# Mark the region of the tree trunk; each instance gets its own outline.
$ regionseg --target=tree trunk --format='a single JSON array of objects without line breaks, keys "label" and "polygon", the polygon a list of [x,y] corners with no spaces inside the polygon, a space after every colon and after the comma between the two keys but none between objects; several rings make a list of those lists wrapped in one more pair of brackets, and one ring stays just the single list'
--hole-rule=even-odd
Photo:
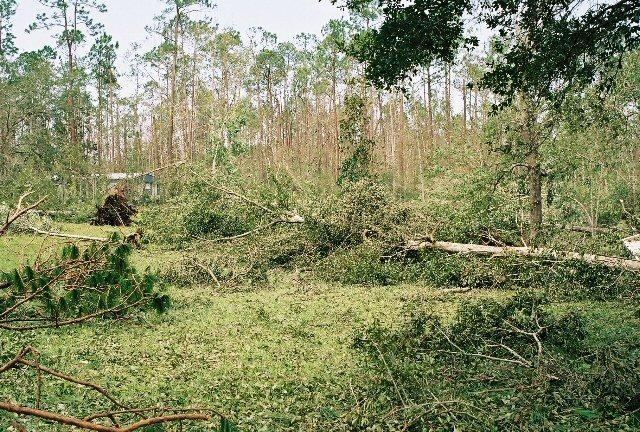
[{"label": "tree trunk", "polygon": [[181,16],[180,6],[176,4],[176,12],[174,29],[173,42],[172,64],[171,75],[170,106],[169,104],[169,121],[167,139],[167,145],[168,159],[170,163],[175,160],[174,141],[173,143],[175,124],[175,110],[177,94],[177,67],[178,55],[179,31]]},{"label": "tree trunk", "polygon": [[640,272],[640,261],[621,258],[578,253],[576,252],[552,250],[552,249],[521,247],[503,247],[469,244],[423,240],[412,240],[407,243],[406,248],[410,250],[415,250],[434,249],[452,253],[486,255],[495,257],[516,256],[548,258],[556,260],[579,260],[592,264],[603,265],[612,268]]},{"label": "tree trunk", "polygon": [[451,65],[447,63],[445,66],[445,104],[446,126],[446,133],[447,145],[450,147],[452,143],[452,111],[451,88]]},{"label": "tree trunk", "polygon": [[543,219],[542,182],[542,172],[540,158],[540,144],[535,129],[535,115],[533,103],[530,99],[524,101],[523,112],[524,116],[522,136],[528,151],[527,162],[529,173],[529,188],[530,220],[530,241],[535,240],[541,232]]}]

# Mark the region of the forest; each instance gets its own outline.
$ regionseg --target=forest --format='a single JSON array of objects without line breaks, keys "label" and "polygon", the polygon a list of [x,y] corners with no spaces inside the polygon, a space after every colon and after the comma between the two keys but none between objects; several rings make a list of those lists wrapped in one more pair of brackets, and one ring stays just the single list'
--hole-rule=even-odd
[{"label": "forest", "polygon": [[[254,27],[247,31],[217,22],[218,7],[232,0],[157,0],[160,12],[147,11],[146,39],[123,47],[104,24],[109,12],[128,8],[122,0],[34,0],[27,29],[16,24],[21,0],[0,0],[0,430],[15,432],[68,431],[132,432],[207,431],[640,431],[640,3],[636,0],[327,0],[305,4],[292,0],[273,0],[292,21],[295,8],[336,7],[342,16],[324,23],[322,30],[283,40],[276,29]],[[24,37],[47,41],[37,50],[24,50]],[[248,16],[253,1],[241,1]]]}]

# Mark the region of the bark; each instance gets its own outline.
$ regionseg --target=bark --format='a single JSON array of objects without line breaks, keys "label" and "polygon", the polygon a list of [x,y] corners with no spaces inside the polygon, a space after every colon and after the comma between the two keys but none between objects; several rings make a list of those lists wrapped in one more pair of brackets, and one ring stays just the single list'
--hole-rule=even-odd
[{"label": "bark", "polygon": [[467,142],[466,141],[467,135],[467,118],[468,114],[467,111],[468,99],[467,94],[466,77],[463,77],[462,85],[463,107],[463,113],[462,117],[463,127],[463,141]]},{"label": "bark", "polygon": [[102,432],[130,432],[158,424],[173,422],[190,421],[210,421],[213,416],[206,414],[193,413],[179,414],[175,414],[145,419],[126,427],[105,426],[80,419],[42,410],[0,402],[0,410],[11,412],[22,415],[31,416],[61,424],[76,427],[81,429]]},{"label": "bark", "polygon": [[176,12],[173,39],[172,65],[171,74],[170,102],[169,107],[169,119],[167,139],[167,149],[169,162],[173,162],[176,156],[174,148],[175,111],[177,95],[177,69],[180,29],[181,11],[180,6],[176,5]]},{"label": "bark", "polygon": [[496,257],[516,256],[531,257],[550,258],[558,260],[578,260],[593,264],[603,265],[611,268],[628,270],[629,271],[640,272],[640,260],[631,260],[618,257],[613,257],[579,253],[568,251],[563,251],[541,248],[519,247],[503,247],[469,244],[435,241],[421,239],[408,241],[405,247],[409,250],[419,250],[430,249],[439,250],[452,253],[467,254],[486,255]]},{"label": "bark", "polygon": [[564,229],[575,232],[590,233],[592,234],[597,233],[610,234],[618,230],[615,228],[592,227],[578,226],[568,226]]},{"label": "bark", "polygon": [[543,219],[542,182],[542,173],[540,157],[540,143],[535,130],[535,115],[533,103],[530,99],[525,98],[523,105],[523,125],[522,136],[525,146],[527,146],[527,162],[529,173],[529,183],[530,225],[530,240],[535,240],[541,232]]}]

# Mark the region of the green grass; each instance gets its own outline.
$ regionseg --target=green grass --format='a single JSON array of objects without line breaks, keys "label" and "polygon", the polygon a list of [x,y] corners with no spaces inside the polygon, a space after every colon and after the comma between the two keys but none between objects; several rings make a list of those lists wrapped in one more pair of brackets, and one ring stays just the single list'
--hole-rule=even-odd
[{"label": "green grass", "polygon": [[[40,236],[35,236],[27,234],[0,236],[0,271],[8,271],[13,269],[20,265],[33,260],[39,254],[46,255],[56,250],[59,245],[69,240],[59,238]],[[131,228],[118,229],[120,228],[92,226],[87,224],[81,224],[56,222],[52,226],[50,231],[71,234],[82,235],[94,237],[107,237],[114,232],[131,233]]]},{"label": "green grass", "polygon": [[[422,295],[429,291],[417,286],[400,286],[392,288],[360,288],[323,285],[298,285],[281,278],[274,289],[249,293],[217,294],[209,287],[171,288],[174,306],[168,314],[160,316],[150,313],[130,322],[99,322],[75,328],[39,332],[21,336],[19,343],[13,335],[1,335],[15,351],[27,343],[39,348],[43,360],[51,366],[96,382],[113,390],[121,399],[135,403],[143,393],[147,403],[211,406],[230,414],[247,430],[312,430],[325,411],[341,412],[349,408],[351,401],[342,399],[355,368],[353,354],[349,348],[354,331],[376,319],[392,323],[400,313],[404,297]],[[90,406],[80,399],[71,399],[68,413],[86,410]],[[15,390],[5,379],[0,391],[0,398],[15,397]],[[66,399],[66,394],[50,394],[50,403]],[[19,400],[29,400],[30,389],[24,388]]]},{"label": "green grass", "polygon": [[[5,359],[27,344],[36,347],[46,365],[104,386],[121,400],[134,405],[209,406],[228,414],[245,431],[297,431],[326,430],[355,405],[349,388],[357,382],[360,363],[350,346],[355,332],[377,320],[389,325],[399,323],[406,300],[417,297],[430,299],[444,316],[452,314],[461,298],[486,296],[503,297],[510,294],[503,291],[477,291],[460,295],[440,295],[434,288],[417,285],[381,287],[341,286],[274,272],[266,288],[223,294],[208,286],[168,287],[174,305],[164,316],[149,312],[127,321],[99,321],[72,328],[15,334],[0,332],[1,355]],[[44,407],[70,415],[83,416],[109,407],[87,392],[57,385],[48,379],[43,389]],[[43,240],[25,236],[11,236],[0,240],[0,270],[7,270],[37,253]],[[0,400],[13,400],[25,404],[34,403],[34,376],[23,371],[14,371],[0,377]],[[607,324],[599,343],[619,336],[630,314],[616,302],[601,304],[593,314]],[[137,266],[159,269],[176,254],[153,248],[135,254],[134,261]],[[103,228],[65,224],[64,231],[104,236]],[[30,430],[56,431],[65,429],[31,420],[23,420]],[[0,413],[0,430],[8,430],[10,416]],[[201,424],[188,426],[190,431],[212,430]],[[586,311],[595,310],[589,303],[579,305]]]}]

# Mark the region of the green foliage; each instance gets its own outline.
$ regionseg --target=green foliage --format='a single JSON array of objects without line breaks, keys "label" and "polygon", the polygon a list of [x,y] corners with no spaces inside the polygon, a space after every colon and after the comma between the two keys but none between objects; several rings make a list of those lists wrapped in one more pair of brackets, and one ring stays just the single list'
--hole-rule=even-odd
[{"label": "green foliage", "polygon": [[[160,206],[152,206],[142,211],[138,223],[145,233],[146,241],[155,243],[169,244],[176,248],[181,248],[188,242],[198,238],[216,239],[236,236],[252,230],[270,221],[271,213],[229,192],[230,191],[244,195],[246,190],[253,190],[246,196],[251,200],[272,211],[285,213],[293,203],[291,198],[292,190],[291,180],[271,174],[265,183],[259,180],[243,180],[234,173],[221,175],[217,178],[209,180],[196,178],[182,185],[182,193]],[[215,184],[226,185],[215,188]]]},{"label": "green foliage", "polygon": [[640,322],[633,322],[634,336],[609,340],[607,345],[595,345],[591,339],[591,332],[599,332],[584,314],[571,310],[559,310],[540,294],[526,292],[500,302],[494,300],[464,301],[452,321],[446,320],[428,305],[409,303],[407,320],[397,328],[386,328],[376,324],[354,339],[354,348],[363,355],[363,361],[372,372],[367,374],[359,396],[364,408],[349,420],[371,430],[395,430],[404,426],[406,430],[469,428],[486,430],[516,430],[580,429],[601,430],[639,427],[640,420],[635,413],[638,407],[640,382],[638,374],[631,371],[639,367],[640,341],[639,337]]},{"label": "green foliage", "polygon": [[[383,19],[378,27],[364,31],[352,42],[351,53],[366,65],[366,76],[379,87],[390,87],[401,83],[422,67],[427,67],[435,61],[451,63],[460,47],[477,44],[477,39],[465,35],[465,14],[472,14],[495,33],[494,44],[495,57],[489,60],[489,69],[479,83],[510,102],[518,94],[525,93],[532,97],[553,98],[580,84],[598,83],[605,87],[612,82],[610,73],[620,67],[621,55],[636,48],[640,43],[640,33],[636,24],[640,8],[635,2],[622,1],[611,4],[607,2],[596,2],[584,8],[575,8],[573,3],[513,1],[515,2],[461,0],[445,2],[418,1],[409,3],[392,0],[380,0],[379,4],[383,11]],[[371,2],[367,0],[347,0],[346,4],[355,10]]]},{"label": "green foliage", "polygon": [[372,172],[373,150],[375,146],[375,142],[367,137],[367,125],[369,121],[365,101],[361,96],[347,96],[345,99],[345,111],[344,118],[340,124],[340,134],[339,143],[341,151],[347,154],[347,158],[343,161],[338,178],[338,184],[341,185],[347,182],[354,182],[365,178],[371,176]]},{"label": "green foliage", "polygon": [[73,244],[64,246],[59,255],[44,262],[38,262],[33,266],[27,265],[3,275],[6,285],[0,298],[0,322],[16,329],[45,326],[58,326],[82,322],[97,316],[120,318],[127,315],[134,309],[142,309],[150,305],[159,312],[165,312],[170,305],[169,298],[155,289],[156,279],[154,275],[148,272],[140,276],[129,260],[132,250],[129,244],[120,244],[114,234],[110,242],[101,244],[93,244],[83,249]]},{"label": "green foliage", "polygon": [[410,213],[409,209],[397,200],[389,190],[382,184],[372,179],[363,179],[355,182],[346,183],[338,193],[317,201],[313,207],[305,227],[311,240],[319,249],[328,251],[340,246],[349,245],[357,245],[369,240],[391,242],[399,240],[403,224],[409,221]]}]

